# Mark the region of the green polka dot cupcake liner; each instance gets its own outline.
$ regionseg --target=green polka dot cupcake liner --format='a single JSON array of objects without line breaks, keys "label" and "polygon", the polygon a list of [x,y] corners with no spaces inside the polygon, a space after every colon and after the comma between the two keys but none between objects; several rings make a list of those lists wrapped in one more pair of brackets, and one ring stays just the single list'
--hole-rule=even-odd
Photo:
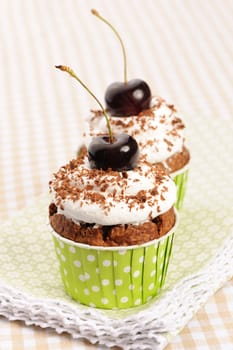
[{"label": "green polka dot cupcake liner", "polygon": [[119,309],[135,307],[144,304],[159,293],[165,281],[172,249],[174,235],[177,225],[177,219],[175,226],[165,236],[142,245],[122,247],[98,247],[77,243],[62,237],[55,232],[52,231],[56,254],[59,262],[61,276],[66,293],[75,300],[88,306],[106,309]]},{"label": "green polka dot cupcake liner", "polygon": [[176,209],[181,210],[183,207],[184,200],[186,192],[188,179],[189,172],[189,168],[187,164],[186,166],[179,171],[170,174],[175,183],[177,187],[177,197],[175,205]]}]

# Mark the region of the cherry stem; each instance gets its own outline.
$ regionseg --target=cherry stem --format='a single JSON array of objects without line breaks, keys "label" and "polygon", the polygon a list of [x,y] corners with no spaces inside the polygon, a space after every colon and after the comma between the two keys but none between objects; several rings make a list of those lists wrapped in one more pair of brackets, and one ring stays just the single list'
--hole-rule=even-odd
[{"label": "cherry stem", "polygon": [[107,127],[109,135],[109,139],[110,143],[114,143],[114,139],[112,129],[110,123],[109,117],[101,102],[99,100],[90,90],[75,73],[70,67],[62,65],[56,65],[55,68],[59,69],[66,72],[72,77],[78,81],[89,93],[96,101],[100,107],[103,113],[106,120]]},{"label": "cherry stem", "polygon": [[97,17],[109,26],[113,31],[117,37],[120,42],[122,50],[124,63],[124,81],[126,84],[128,80],[127,77],[127,64],[126,53],[124,45],[122,40],[118,32],[117,31],[110,22],[100,15],[97,11],[98,10],[92,9],[91,11],[93,15],[95,15]]}]

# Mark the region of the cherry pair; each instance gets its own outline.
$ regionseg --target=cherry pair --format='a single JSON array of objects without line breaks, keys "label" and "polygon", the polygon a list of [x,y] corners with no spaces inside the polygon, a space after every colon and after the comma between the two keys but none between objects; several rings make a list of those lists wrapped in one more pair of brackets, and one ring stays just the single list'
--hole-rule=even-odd
[{"label": "cherry pair", "polygon": [[92,10],[92,13],[108,25],[116,34],[121,44],[124,60],[124,82],[114,82],[106,89],[105,98],[106,110],[101,103],[89,89],[69,67],[60,65],[55,67],[68,73],[73,77],[89,92],[99,105],[105,117],[108,130],[108,135],[100,136],[93,139],[88,148],[88,155],[91,168],[103,169],[104,170],[110,168],[117,171],[124,171],[132,169],[137,166],[139,155],[138,145],[135,139],[126,134],[113,135],[111,128],[110,121],[107,112],[113,116],[118,116],[123,117],[137,115],[142,111],[150,107],[151,93],[150,89],[147,83],[140,79],[127,80],[126,58],[125,49],[120,36],[113,26],[95,10]]}]

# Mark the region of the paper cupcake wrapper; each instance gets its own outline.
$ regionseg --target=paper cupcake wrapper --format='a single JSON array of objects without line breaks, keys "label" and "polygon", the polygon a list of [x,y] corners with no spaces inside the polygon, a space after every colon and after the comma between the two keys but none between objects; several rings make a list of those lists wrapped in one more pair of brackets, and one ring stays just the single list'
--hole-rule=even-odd
[{"label": "paper cupcake wrapper", "polygon": [[175,183],[177,187],[177,197],[176,201],[175,206],[178,210],[181,210],[182,209],[187,187],[188,178],[189,170],[187,165],[186,167],[181,170],[171,174],[171,176]]},{"label": "paper cupcake wrapper", "polygon": [[109,309],[118,309],[134,307],[145,303],[158,294],[165,281],[170,258],[172,250],[173,240],[176,224],[174,228],[163,237],[140,246],[116,247],[98,247],[81,244],[68,240],[53,232],[53,237],[56,253],[59,263],[61,276],[65,290],[73,299],[88,306]]}]

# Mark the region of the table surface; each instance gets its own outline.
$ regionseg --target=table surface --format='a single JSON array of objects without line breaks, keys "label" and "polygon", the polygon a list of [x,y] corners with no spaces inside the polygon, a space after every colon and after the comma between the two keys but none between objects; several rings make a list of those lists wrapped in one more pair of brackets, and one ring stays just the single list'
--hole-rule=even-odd
[{"label": "table surface", "polygon": [[[84,126],[83,118],[90,108],[95,108],[95,102],[75,83],[54,69],[54,64],[66,64],[75,69],[79,75],[101,99],[107,85],[116,80],[123,80],[123,62],[119,44],[107,27],[90,14],[90,9],[94,7],[117,27],[123,38],[127,53],[129,78],[140,77],[149,83],[154,94],[161,96],[175,104],[183,117],[197,113],[212,115],[231,121],[233,110],[232,97],[233,75],[232,65],[233,53],[232,39],[233,31],[233,1],[229,0],[193,0],[137,1],[111,0],[107,1],[43,0],[32,1],[28,0],[1,0],[0,5],[0,40],[1,44],[0,59],[0,124],[0,218],[3,222],[38,195],[47,191],[48,180],[52,172],[74,155],[81,142],[81,136]],[[213,349],[233,350],[233,280],[230,280],[208,301],[185,327],[182,332],[171,341],[165,350],[202,350]],[[103,349],[84,341],[73,340],[68,334],[58,335],[51,329],[42,329],[38,327],[26,326],[20,321],[9,321],[1,317],[0,322],[0,350],[38,350]]]}]

